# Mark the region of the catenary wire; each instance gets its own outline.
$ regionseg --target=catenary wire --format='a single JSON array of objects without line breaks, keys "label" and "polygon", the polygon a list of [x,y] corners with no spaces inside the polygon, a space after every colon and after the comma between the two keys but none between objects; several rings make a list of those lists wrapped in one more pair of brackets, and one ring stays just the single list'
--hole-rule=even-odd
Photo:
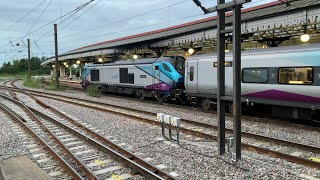
[{"label": "catenary wire", "polygon": [[64,38],[80,34],[89,32],[90,31],[91,31],[107,26],[121,22],[125,21],[141,16],[149,14],[160,10],[165,9],[169,7],[175,6],[179,4],[181,4],[190,0],[182,0],[184,1],[180,1],[176,3],[163,7],[159,8],[146,12],[139,14],[126,18],[122,19],[112,22],[108,23],[95,27],[88,29],[85,30],[80,32],[71,34],[64,36],[61,37],[61,39]]},{"label": "catenary wire", "polygon": [[50,0],[50,1],[41,13],[36,20],[29,29],[26,34],[28,34],[32,29],[38,21],[40,18],[44,13],[52,2],[54,0]]},{"label": "catenary wire", "polygon": [[89,8],[74,19],[70,22],[64,26],[60,29],[58,30],[61,31],[71,24],[72,23],[78,19],[83,15],[93,8],[94,7],[100,2],[102,1],[100,0],[98,1],[93,5]]},{"label": "catenary wire", "polygon": [[[134,28],[127,29],[122,31],[117,31],[95,36],[88,37],[84,38],[87,39],[103,36],[114,34],[130,31],[144,28],[153,26],[163,24],[170,22],[172,22],[186,19],[196,17],[202,16],[202,14],[196,14],[198,15],[187,16],[189,17],[178,18],[173,20],[165,21],[158,23],[148,25]],[[71,40],[59,41],[62,42],[67,42],[65,41],[71,42],[83,40],[83,38],[79,39]],[[69,47],[65,47],[64,49],[68,48]]]},{"label": "catenary wire", "polygon": [[[29,35],[30,34],[31,34],[40,30],[49,25],[50,25],[56,21],[75,12],[77,12],[82,9],[89,4],[95,0],[90,0],[90,1],[83,4],[79,6],[75,9],[58,18],[57,18],[54,20],[53,20],[46,24],[31,32],[18,39],[17,39],[12,42],[15,42]],[[6,46],[10,44],[11,43],[7,43],[7,44],[1,47],[0,48],[6,47]]]},{"label": "catenary wire", "polygon": [[48,0],[45,0],[43,1],[30,11],[25,15],[18,20],[9,27],[6,29],[6,31],[10,29],[18,23],[23,19],[33,12],[34,11],[44,3]]}]

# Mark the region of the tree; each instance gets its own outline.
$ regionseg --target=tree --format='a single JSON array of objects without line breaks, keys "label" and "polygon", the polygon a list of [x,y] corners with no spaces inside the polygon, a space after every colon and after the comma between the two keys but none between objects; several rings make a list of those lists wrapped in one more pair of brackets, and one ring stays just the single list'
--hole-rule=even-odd
[{"label": "tree", "polygon": [[[0,69],[0,74],[4,74],[3,73],[15,75],[16,74],[22,74],[27,73],[28,69],[28,60],[23,58],[19,60],[13,60],[11,63],[10,61],[6,63],[5,61]],[[31,60],[31,68],[32,74],[42,75],[45,74],[50,74],[50,69],[47,67],[41,66],[41,63],[46,60],[45,56],[40,59],[39,57],[32,57]]]}]

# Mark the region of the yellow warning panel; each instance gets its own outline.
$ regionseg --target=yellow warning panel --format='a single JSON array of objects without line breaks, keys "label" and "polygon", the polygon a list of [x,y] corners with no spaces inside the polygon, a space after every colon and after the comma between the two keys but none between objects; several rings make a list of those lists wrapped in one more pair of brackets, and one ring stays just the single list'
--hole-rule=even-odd
[{"label": "yellow warning panel", "polygon": [[101,166],[101,167],[105,167],[106,165],[104,162],[99,159],[96,159],[95,162],[97,164]]},{"label": "yellow warning panel", "polygon": [[309,159],[309,160],[314,161],[320,163],[320,158],[312,157],[310,158]]},{"label": "yellow warning panel", "polygon": [[114,173],[111,177],[112,179],[119,180],[124,180],[120,175],[116,175]]}]

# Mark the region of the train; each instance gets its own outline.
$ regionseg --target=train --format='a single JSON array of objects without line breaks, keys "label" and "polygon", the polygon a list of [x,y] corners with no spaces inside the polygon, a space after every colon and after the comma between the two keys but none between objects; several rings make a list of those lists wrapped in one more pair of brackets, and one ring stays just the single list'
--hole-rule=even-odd
[{"label": "train", "polygon": [[[241,88],[242,112],[262,112],[281,117],[297,119],[319,120],[320,114],[320,44],[314,44],[312,45],[301,45],[295,46],[248,50],[242,52],[241,71]],[[82,86],[85,87],[92,84],[98,84],[103,92],[134,95],[138,98],[143,99],[149,97],[153,97],[162,102],[170,101],[179,102],[183,104],[197,104],[206,110],[213,109],[216,105],[217,81],[217,54],[203,54],[192,56],[186,59],[181,56],[167,56],[156,58],[149,58],[133,60],[127,60],[101,64],[88,64],[83,68],[82,79]],[[230,97],[227,103],[227,111],[232,112],[233,73],[232,68],[232,53],[226,53],[225,70],[225,89],[226,97]]]}]

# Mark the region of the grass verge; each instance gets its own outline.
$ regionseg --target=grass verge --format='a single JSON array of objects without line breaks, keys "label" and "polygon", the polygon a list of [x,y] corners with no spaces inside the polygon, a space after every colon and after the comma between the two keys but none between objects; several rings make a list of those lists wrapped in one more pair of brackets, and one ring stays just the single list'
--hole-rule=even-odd
[{"label": "grass verge", "polygon": [[53,79],[51,79],[51,83],[49,84],[50,83],[46,84],[46,85],[44,89],[48,90],[57,91],[63,91],[67,90],[67,86],[60,83],[59,84],[59,88],[57,85],[56,81]]},{"label": "grass verge", "polygon": [[97,97],[99,94],[99,85],[89,85],[86,89],[86,93],[88,96]]},{"label": "grass verge", "polygon": [[29,78],[27,78],[24,80],[23,85],[27,87],[38,88],[44,88],[44,85],[40,80],[32,79],[28,77]]}]

